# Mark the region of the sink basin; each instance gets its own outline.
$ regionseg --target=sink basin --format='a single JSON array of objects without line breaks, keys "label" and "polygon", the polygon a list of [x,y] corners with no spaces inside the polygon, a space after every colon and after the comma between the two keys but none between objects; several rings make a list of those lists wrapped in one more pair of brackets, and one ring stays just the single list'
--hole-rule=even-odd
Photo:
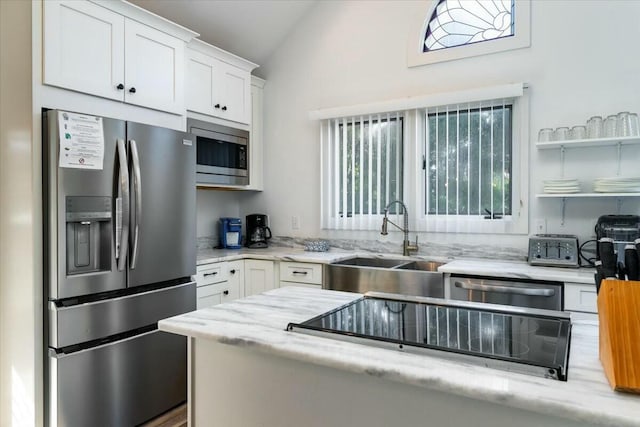
[{"label": "sink basin", "polygon": [[433,261],[415,261],[403,264],[393,267],[397,269],[408,270],[414,270],[430,272],[437,272],[438,267],[446,263],[442,263]]},{"label": "sink basin", "polygon": [[389,268],[396,267],[407,263],[406,260],[391,259],[373,258],[368,258],[358,257],[356,258],[350,259],[334,263],[333,265],[357,266],[362,267]]},{"label": "sink basin", "polygon": [[409,261],[405,259],[368,258],[360,257],[325,265],[323,288],[327,289],[363,293],[374,291],[407,295],[424,296],[440,298],[444,298],[444,282],[442,273],[436,272],[441,263],[430,261]]}]

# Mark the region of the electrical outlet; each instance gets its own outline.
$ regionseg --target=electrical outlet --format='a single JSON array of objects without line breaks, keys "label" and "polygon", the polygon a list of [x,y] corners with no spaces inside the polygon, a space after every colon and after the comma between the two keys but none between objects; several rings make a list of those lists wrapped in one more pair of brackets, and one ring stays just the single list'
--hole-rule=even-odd
[{"label": "electrical outlet", "polygon": [[291,226],[293,230],[297,230],[300,229],[300,217],[298,216],[292,216],[291,219]]},{"label": "electrical outlet", "polygon": [[535,228],[534,230],[535,234],[544,234],[547,232],[547,228],[546,219],[538,219],[536,220],[535,221]]}]

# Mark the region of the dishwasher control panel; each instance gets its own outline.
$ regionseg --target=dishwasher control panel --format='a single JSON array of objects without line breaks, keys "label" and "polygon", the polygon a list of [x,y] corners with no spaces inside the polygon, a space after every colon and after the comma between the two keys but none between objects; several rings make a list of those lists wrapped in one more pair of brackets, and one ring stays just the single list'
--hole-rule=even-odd
[{"label": "dishwasher control panel", "polygon": [[579,267],[579,251],[578,238],[572,235],[546,234],[530,235],[529,242],[528,261],[530,265],[543,266],[566,267]]}]

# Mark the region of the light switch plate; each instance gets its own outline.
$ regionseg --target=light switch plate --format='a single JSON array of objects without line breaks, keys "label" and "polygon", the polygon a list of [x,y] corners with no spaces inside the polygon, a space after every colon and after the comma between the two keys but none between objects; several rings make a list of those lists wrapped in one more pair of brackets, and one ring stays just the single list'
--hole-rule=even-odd
[{"label": "light switch plate", "polygon": [[297,230],[300,229],[300,217],[298,216],[292,216],[291,219],[291,226],[293,230]]}]

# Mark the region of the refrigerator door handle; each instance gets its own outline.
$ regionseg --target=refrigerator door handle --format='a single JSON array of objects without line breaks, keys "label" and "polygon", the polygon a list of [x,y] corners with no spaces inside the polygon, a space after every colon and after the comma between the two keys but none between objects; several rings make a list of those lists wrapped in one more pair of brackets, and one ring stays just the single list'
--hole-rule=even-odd
[{"label": "refrigerator door handle", "polygon": [[128,252],[129,218],[130,212],[129,179],[128,164],[124,140],[117,138],[117,147],[119,163],[119,173],[120,195],[119,201],[122,209],[116,208],[117,214],[120,218],[121,227],[120,234],[116,230],[119,240],[116,253],[118,260],[117,269],[122,272],[126,267],[126,256]]},{"label": "refrigerator door handle", "polygon": [[135,269],[137,262],[139,245],[139,241],[140,233],[139,235],[140,222],[142,215],[142,191],[140,165],[139,156],[136,141],[134,140],[130,140],[130,144],[132,161],[133,185],[135,200],[135,216],[133,222],[132,245],[132,252],[130,264],[130,269]]}]

